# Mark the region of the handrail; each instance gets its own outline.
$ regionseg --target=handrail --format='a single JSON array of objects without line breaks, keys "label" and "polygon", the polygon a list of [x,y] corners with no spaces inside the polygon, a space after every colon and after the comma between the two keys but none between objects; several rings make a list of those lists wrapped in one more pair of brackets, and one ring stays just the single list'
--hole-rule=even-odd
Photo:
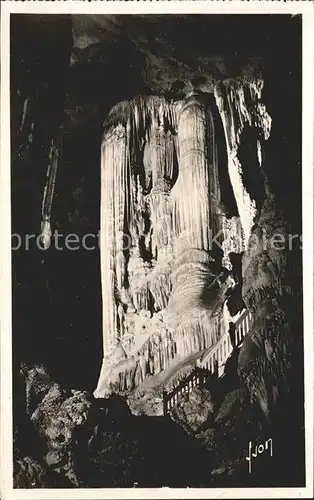
[{"label": "handrail", "polygon": [[192,389],[197,386],[201,388],[211,375],[216,375],[218,378],[221,377],[224,371],[225,362],[231,353],[234,347],[238,347],[242,344],[244,336],[248,333],[252,323],[252,316],[250,312],[245,310],[234,324],[235,324],[235,345],[232,346],[229,332],[226,332],[200,363],[200,366],[195,367],[193,371],[175,387],[170,392],[164,391],[163,396],[164,414],[166,415],[177,403],[179,396],[187,392],[191,392]]},{"label": "handrail", "polygon": [[164,414],[167,414],[177,403],[178,397],[186,393],[191,392],[194,387],[202,387],[205,383],[210,375],[208,370],[199,367],[195,367],[191,373],[187,377],[180,381],[178,385],[169,392],[165,391],[163,392],[163,396]]},{"label": "handrail", "polygon": [[[218,360],[219,367],[219,373],[223,367],[225,361],[231,352],[233,348],[230,337],[229,332],[225,332],[221,338],[213,348],[209,352],[204,359],[201,360],[200,366],[205,367],[213,374],[213,370],[214,362]],[[242,342],[244,337],[248,332],[251,326],[252,321],[252,317],[251,313],[246,310],[244,311],[235,323],[235,347],[239,347]],[[221,374],[220,372],[219,377]]]}]

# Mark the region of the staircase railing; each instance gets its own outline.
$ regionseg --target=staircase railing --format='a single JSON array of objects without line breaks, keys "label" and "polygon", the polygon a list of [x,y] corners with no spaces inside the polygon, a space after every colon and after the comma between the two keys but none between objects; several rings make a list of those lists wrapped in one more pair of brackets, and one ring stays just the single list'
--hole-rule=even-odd
[{"label": "staircase railing", "polygon": [[168,392],[166,391],[163,392],[163,396],[164,414],[168,413],[177,403],[179,397],[186,393],[191,392],[194,387],[203,387],[205,383],[210,375],[208,370],[199,367],[195,367],[191,373],[181,381],[180,381],[178,385]]},{"label": "staircase railing", "polygon": [[[175,387],[170,391],[163,391],[163,398],[164,414],[167,414],[177,403],[180,396],[186,393],[191,392],[194,387],[202,387],[209,378],[213,375],[219,378],[223,375],[226,361],[233,349],[229,332],[226,332],[217,343],[204,358],[200,360],[199,366],[195,367],[195,369]],[[251,327],[252,321],[252,317],[251,313],[245,310],[234,324],[235,326],[235,338],[234,342],[236,348],[242,344],[244,337],[248,332]]]},{"label": "staircase railing", "polygon": [[[219,377],[223,374],[224,370],[225,363],[227,359],[233,350],[233,346],[231,342],[231,338],[227,330],[218,342],[200,362],[200,366],[207,369],[210,373],[214,373],[215,369],[215,366],[218,362],[218,375]],[[246,335],[251,327],[252,321],[252,317],[251,313],[245,310],[234,324],[235,328],[235,332],[234,336],[235,340],[235,347],[238,347],[242,344],[244,336]]]}]

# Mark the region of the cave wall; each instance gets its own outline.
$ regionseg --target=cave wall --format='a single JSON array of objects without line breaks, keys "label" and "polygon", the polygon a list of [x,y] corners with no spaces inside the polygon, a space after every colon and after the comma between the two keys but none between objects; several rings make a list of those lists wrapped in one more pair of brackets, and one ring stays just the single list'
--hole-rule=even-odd
[{"label": "cave wall", "polygon": [[65,15],[53,20],[41,15],[33,19],[28,16],[12,16],[11,21],[11,149],[12,161],[11,165],[12,199],[12,232],[21,235],[24,244],[12,253],[13,305],[13,336],[16,355],[34,361],[39,361],[46,351],[46,344],[54,333],[50,329],[49,296],[47,286],[49,279],[42,252],[36,246],[34,239],[29,240],[28,250],[26,250],[26,234],[38,235],[40,231],[42,206],[51,142],[55,137],[59,125],[63,123],[63,109],[69,57],[72,43],[70,19]]},{"label": "cave wall", "polygon": [[[275,195],[276,207],[273,214],[282,213],[283,221],[300,233],[301,207],[300,131],[301,107],[294,95],[300,95],[300,19],[283,16],[257,16],[236,21],[227,16],[199,21],[198,16],[180,16],[174,25],[169,18],[115,17],[92,16],[82,24],[82,18],[57,17],[53,20],[45,15],[38,19],[12,16],[12,55],[11,60],[12,90],[12,200],[12,232],[39,234],[42,223],[42,204],[52,142],[62,124],[62,152],[57,169],[51,214],[51,227],[61,232],[96,233],[100,226],[100,171],[99,162],[104,119],[118,102],[131,99],[136,95],[162,95],[168,102],[182,100],[190,91],[214,94],[222,121],[229,155],[224,166],[232,182],[226,182],[227,174],[220,179],[228,218],[242,216],[246,242],[262,215],[263,209]],[[99,248],[89,252],[55,251],[52,244],[47,251],[13,251],[13,306],[14,334],[19,355],[32,361],[45,361],[65,384],[94,387],[97,379],[102,349],[102,323]],[[263,81],[263,89],[258,84],[252,87],[254,94],[242,93],[238,80]],[[175,41],[183,31],[189,33],[190,46],[178,47]],[[298,270],[291,279],[295,288],[300,290],[300,274]],[[250,44],[236,34],[239,29],[243,29]],[[240,210],[244,205],[250,207],[248,218]],[[240,174],[239,164],[243,170],[237,181],[232,179],[232,172]],[[256,100],[258,113],[252,109],[252,94]],[[201,41],[204,35],[209,37],[206,47]],[[122,54],[128,54],[132,64],[128,64]],[[149,170],[149,154],[143,160]],[[290,120],[285,119],[287,102]],[[236,42],[230,45],[230,32]],[[194,36],[196,25],[200,36]],[[233,112],[234,125],[229,124]],[[278,28],[283,35],[277,38]],[[243,279],[250,283],[244,272]]]}]

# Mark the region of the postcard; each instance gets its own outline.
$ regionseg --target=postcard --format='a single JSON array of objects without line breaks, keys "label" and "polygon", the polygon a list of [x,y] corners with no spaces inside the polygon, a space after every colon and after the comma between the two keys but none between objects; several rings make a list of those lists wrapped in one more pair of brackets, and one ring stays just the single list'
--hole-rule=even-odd
[{"label": "postcard", "polygon": [[205,498],[310,498],[313,491],[313,94],[314,50],[312,38],[314,19],[311,2],[125,1],[3,2],[1,24],[1,499]]}]

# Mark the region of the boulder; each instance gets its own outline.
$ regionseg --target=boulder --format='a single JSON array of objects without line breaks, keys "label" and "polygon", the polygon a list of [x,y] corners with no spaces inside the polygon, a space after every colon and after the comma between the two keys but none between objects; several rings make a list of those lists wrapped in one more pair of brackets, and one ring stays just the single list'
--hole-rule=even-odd
[{"label": "boulder", "polygon": [[94,415],[92,408],[92,402],[87,392],[77,391],[73,390],[70,396],[55,383],[32,415],[32,421],[40,434],[47,444],[48,451],[45,457],[45,461],[50,468],[54,469],[59,473],[64,473],[75,486],[79,486],[80,482],[76,473],[76,457],[80,458],[77,453],[78,447],[84,446],[85,440],[87,447],[88,432],[84,433],[91,425],[92,415]]},{"label": "boulder", "polygon": [[57,475],[51,472],[45,465],[38,462],[29,456],[27,456],[14,462],[13,470],[14,468],[13,488],[39,488],[62,487],[66,487],[70,485],[66,478]]},{"label": "boulder", "polygon": [[193,434],[198,433],[204,426],[212,416],[214,411],[214,404],[210,392],[205,389],[194,388],[191,393],[185,394],[179,400],[177,405],[170,413],[171,418],[176,422],[183,426],[188,433]]}]

